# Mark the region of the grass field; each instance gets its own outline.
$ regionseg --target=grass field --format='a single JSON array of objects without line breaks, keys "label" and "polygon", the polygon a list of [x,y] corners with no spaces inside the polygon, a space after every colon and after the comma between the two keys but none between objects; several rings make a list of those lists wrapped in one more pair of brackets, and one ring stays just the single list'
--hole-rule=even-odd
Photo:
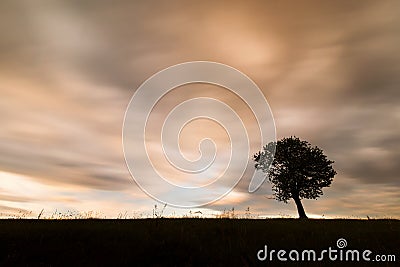
[{"label": "grass field", "polygon": [[[259,261],[256,253],[266,245],[271,249],[299,250],[310,249],[321,251],[330,247],[337,249],[337,240],[342,237],[348,241],[346,249],[371,250],[370,258],[377,254],[386,255],[391,254],[396,256],[396,262],[333,262],[328,259],[312,264],[314,266],[400,266],[400,220],[313,220],[279,219],[254,220],[238,219],[146,219],[124,220],[0,220],[0,266],[282,266],[276,257],[271,261]],[[311,262],[298,262],[288,261],[289,266],[309,266]]]}]

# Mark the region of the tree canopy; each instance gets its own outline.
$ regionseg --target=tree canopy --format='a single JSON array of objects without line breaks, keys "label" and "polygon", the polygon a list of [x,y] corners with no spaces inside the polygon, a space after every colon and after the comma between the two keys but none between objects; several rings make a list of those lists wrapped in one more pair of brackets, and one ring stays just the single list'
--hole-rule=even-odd
[{"label": "tree canopy", "polygon": [[296,204],[300,218],[307,218],[303,207],[301,203],[301,199],[315,199],[323,195],[322,188],[329,187],[336,173],[332,166],[334,161],[328,160],[321,149],[316,146],[312,147],[307,141],[303,141],[296,137],[288,137],[280,140],[275,143],[270,143],[264,146],[262,150],[254,155],[255,164],[255,168],[264,171],[268,176],[268,178],[272,185],[274,196],[277,200],[287,203],[289,199],[293,199]]}]

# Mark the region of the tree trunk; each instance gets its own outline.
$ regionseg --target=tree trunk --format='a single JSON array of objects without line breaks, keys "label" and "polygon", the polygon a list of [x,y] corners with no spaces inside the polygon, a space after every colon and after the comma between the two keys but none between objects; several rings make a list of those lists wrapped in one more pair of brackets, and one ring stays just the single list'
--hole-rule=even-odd
[{"label": "tree trunk", "polygon": [[298,211],[299,217],[301,219],[306,219],[309,217],[307,217],[304,209],[300,199],[299,197],[293,197],[294,200]]}]

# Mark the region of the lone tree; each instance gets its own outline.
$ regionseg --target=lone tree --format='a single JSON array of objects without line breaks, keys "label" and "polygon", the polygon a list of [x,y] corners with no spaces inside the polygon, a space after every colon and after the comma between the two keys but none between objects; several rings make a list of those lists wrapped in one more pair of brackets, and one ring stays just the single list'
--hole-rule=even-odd
[{"label": "lone tree", "polygon": [[272,185],[275,199],[287,203],[289,199],[293,199],[298,210],[299,218],[307,218],[305,211],[300,199],[315,199],[323,194],[322,187],[329,187],[336,172],[332,167],[333,161],[328,160],[321,149],[317,147],[312,147],[307,141],[303,141],[296,137],[288,137],[275,142],[270,143],[263,147],[263,151],[254,154],[255,168],[261,170],[267,174]]}]

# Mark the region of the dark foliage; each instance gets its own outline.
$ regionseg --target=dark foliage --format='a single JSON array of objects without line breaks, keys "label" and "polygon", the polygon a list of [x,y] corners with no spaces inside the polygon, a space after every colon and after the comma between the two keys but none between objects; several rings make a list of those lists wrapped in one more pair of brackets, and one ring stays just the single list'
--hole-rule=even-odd
[{"label": "dark foliage", "polygon": [[263,147],[263,150],[254,155],[254,160],[256,161],[255,168],[263,171],[267,173],[269,180],[272,184],[274,195],[277,200],[287,203],[288,199],[293,199],[297,206],[300,217],[307,218],[301,203],[301,199],[315,199],[323,194],[322,188],[329,187],[336,172],[332,167],[333,161],[327,159],[323,152],[320,148],[311,146],[307,141],[303,141],[296,137],[288,137],[278,141],[277,143],[270,143]]}]

